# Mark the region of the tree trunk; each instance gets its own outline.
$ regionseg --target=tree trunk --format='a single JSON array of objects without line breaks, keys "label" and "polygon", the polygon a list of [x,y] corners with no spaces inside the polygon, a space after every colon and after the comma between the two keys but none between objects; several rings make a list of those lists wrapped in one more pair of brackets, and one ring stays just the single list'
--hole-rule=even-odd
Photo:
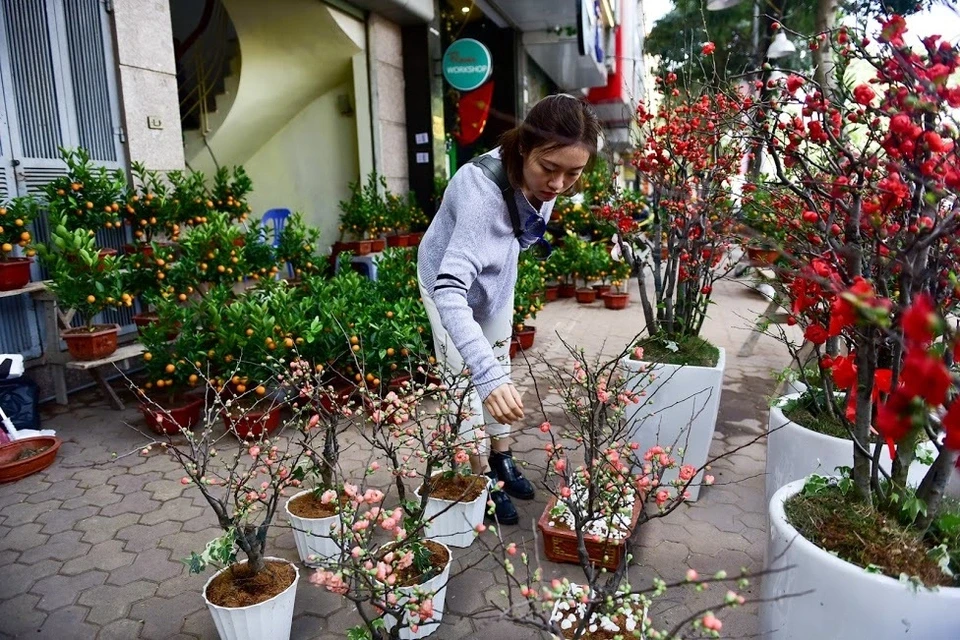
[{"label": "tree trunk", "polygon": [[814,26],[816,34],[827,34],[827,39],[816,49],[812,51],[815,70],[815,79],[822,89],[825,98],[831,101],[835,93],[836,81],[834,74],[835,64],[830,39],[830,34],[835,26],[838,7],[838,0],[818,0]]}]

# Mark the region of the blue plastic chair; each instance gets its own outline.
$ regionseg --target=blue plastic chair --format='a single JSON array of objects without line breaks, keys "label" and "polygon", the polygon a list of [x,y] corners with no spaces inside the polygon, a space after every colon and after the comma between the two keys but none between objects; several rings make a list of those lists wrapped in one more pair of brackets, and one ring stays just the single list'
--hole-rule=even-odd
[{"label": "blue plastic chair", "polygon": [[[272,226],[273,236],[272,247],[277,248],[279,244],[279,237],[285,226],[287,219],[291,214],[291,210],[284,208],[275,208],[269,210],[264,213],[261,219],[261,225],[265,230],[268,225]],[[294,277],[293,267],[288,262],[287,268],[290,278]]]}]

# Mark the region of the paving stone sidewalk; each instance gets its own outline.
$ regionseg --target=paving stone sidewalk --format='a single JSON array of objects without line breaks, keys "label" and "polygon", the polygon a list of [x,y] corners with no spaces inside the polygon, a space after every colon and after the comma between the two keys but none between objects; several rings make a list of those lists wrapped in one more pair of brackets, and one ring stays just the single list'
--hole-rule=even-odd
[{"label": "paving stone sidewalk", "polygon": [[[94,391],[72,395],[70,407],[45,406],[43,426],[55,429],[64,441],[57,463],[47,470],[0,489],[0,637],[50,639],[217,638],[216,629],[199,593],[209,576],[190,576],[181,561],[219,533],[207,504],[195,489],[180,485],[181,472],[166,455],[128,456],[111,462],[110,453],[135,450],[144,438],[128,425],[143,426],[137,410],[113,411]],[[658,575],[666,579],[681,579],[689,566],[703,572],[762,568],[766,521],[762,495],[765,448],[762,440],[714,465],[715,486],[704,488],[697,503],[684,506],[665,520],[651,522],[644,528],[631,576],[637,585]],[[774,388],[773,372],[787,365],[786,351],[768,337],[761,338],[753,356],[741,359],[736,353],[766,301],[737,281],[719,283],[704,336],[727,350],[727,363],[713,455],[744,445],[765,429],[767,401]],[[550,303],[535,321],[539,333],[534,351],[556,365],[565,362],[565,352],[555,334],[591,353],[615,353],[643,327],[636,289],[626,311],[611,311],[566,300]],[[478,638],[489,640],[538,637],[494,617],[466,618],[499,599],[498,574],[487,559],[449,584],[444,625],[434,636],[439,639]],[[301,580],[298,590],[292,638],[342,638],[360,619],[345,601]],[[679,593],[660,599],[656,609],[658,627],[670,626],[721,595]],[[521,525],[509,531],[510,539],[529,545],[545,499],[540,495],[534,502],[520,503]],[[756,610],[746,607],[724,615],[723,637],[749,636],[757,633]],[[514,446],[518,457],[538,455],[543,442],[537,428],[543,416],[529,415]],[[272,535],[271,555],[298,560],[291,531],[278,526]],[[484,560],[476,546],[455,556],[454,570]],[[577,567],[544,562],[545,575],[577,578]],[[536,403],[529,374],[515,375],[527,407]],[[343,463],[360,465],[364,457],[359,447],[346,447]]]}]

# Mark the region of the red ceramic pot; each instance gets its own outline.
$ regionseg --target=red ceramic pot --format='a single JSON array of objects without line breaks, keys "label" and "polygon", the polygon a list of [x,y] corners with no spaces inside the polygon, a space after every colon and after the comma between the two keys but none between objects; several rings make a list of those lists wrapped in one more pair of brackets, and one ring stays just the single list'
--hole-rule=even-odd
[{"label": "red ceramic pot", "polygon": [[559,296],[559,290],[560,286],[556,284],[552,285],[548,285],[544,290],[544,297],[546,302],[552,302],[557,300]]},{"label": "red ceramic pot", "polygon": [[387,237],[387,245],[391,247],[407,247],[409,239],[409,234],[396,234]]},{"label": "red ceramic pot", "polygon": [[0,291],[10,291],[22,288],[30,282],[30,270],[31,258],[9,258],[5,260],[0,260]]},{"label": "red ceramic pot", "polygon": [[160,435],[174,435],[180,433],[180,427],[190,429],[200,422],[201,415],[205,402],[203,397],[186,397],[180,401],[184,403],[175,407],[164,407],[166,414],[153,404],[141,403],[139,408],[151,430]]},{"label": "red ceramic pot", "polygon": [[520,347],[518,339],[512,336],[509,349],[509,356],[511,360],[515,358],[519,351]]},{"label": "red ceramic pot", "polygon": [[590,304],[596,301],[597,293],[593,288],[579,288],[575,293],[578,303],[583,304]]},{"label": "red ceramic pot", "polygon": [[370,252],[375,253],[382,252],[386,246],[386,240],[383,238],[378,238],[370,241],[371,243],[371,247]]},{"label": "red ceramic pot", "polygon": [[234,431],[239,438],[243,440],[262,437],[274,433],[280,425],[280,417],[281,405],[277,404],[266,411],[246,411],[241,417],[235,418],[228,414],[224,414],[224,421],[228,430]]},{"label": "red ceramic pot", "polygon": [[575,284],[564,283],[559,285],[558,294],[560,298],[571,298],[576,296],[577,289]]},{"label": "red ceramic pot", "polygon": [[75,360],[86,361],[98,360],[108,356],[116,351],[118,344],[118,334],[120,327],[116,324],[108,325],[94,325],[93,331],[88,331],[86,327],[69,330],[61,333],[61,337],[65,340],[70,354]]},{"label": "red ceramic pot", "polygon": [[514,332],[514,336],[518,342],[520,350],[527,350],[533,347],[536,332],[536,328],[532,326],[525,326],[523,330]]},{"label": "red ceramic pot", "polygon": [[619,310],[625,309],[629,298],[629,293],[607,293],[603,298],[606,309]]},{"label": "red ceramic pot", "polygon": [[[47,468],[54,462],[61,443],[61,439],[51,436],[41,436],[37,437],[26,438],[0,445],[0,484],[15,481]],[[23,459],[19,459],[23,452],[29,450],[37,450],[44,447],[48,448],[42,452]]]}]

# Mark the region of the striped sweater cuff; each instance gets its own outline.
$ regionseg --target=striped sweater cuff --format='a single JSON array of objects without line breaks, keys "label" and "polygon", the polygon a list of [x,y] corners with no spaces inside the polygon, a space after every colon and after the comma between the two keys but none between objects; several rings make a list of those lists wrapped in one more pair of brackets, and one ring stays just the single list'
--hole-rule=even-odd
[{"label": "striped sweater cuff", "polygon": [[474,379],[474,386],[481,400],[485,400],[490,394],[494,390],[501,385],[511,383],[512,381],[509,375],[503,372],[502,368],[499,366],[491,369],[483,379]]}]

